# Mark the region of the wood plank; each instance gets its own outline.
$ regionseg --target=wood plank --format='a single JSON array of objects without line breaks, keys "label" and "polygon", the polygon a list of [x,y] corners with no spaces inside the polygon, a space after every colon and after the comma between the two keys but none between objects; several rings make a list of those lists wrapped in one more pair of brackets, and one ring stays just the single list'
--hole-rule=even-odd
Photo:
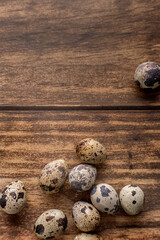
[{"label": "wood plank", "polygon": [[152,1],[148,0],[141,1],[137,0],[133,1],[129,0],[102,0],[98,1],[94,0],[67,0],[58,1],[54,0],[39,1],[33,0],[17,1],[1,0],[0,5],[0,77],[0,105],[17,105],[30,106],[39,105],[44,106],[48,105],[53,106],[77,106],[81,105],[96,106],[147,106],[155,105],[159,106],[160,102],[160,97],[157,93],[149,96],[140,91],[133,81],[133,76],[135,69],[141,62],[148,61],[159,61],[160,49],[159,38],[160,40],[160,33],[158,29],[160,18],[159,10],[160,4],[159,0]]},{"label": "wood plank", "polygon": [[33,225],[37,217],[44,211],[51,208],[60,208],[66,213],[69,221],[65,236],[60,238],[60,240],[71,240],[78,231],[73,224],[71,217],[71,210],[75,201],[82,200],[89,200],[89,193],[76,193],[70,189],[67,181],[60,193],[52,196],[47,196],[41,192],[38,182],[38,177],[43,166],[47,163],[58,158],[65,158],[69,165],[69,169],[79,163],[75,151],[75,147],[77,142],[86,137],[91,137],[100,141],[107,148],[108,156],[107,162],[98,168],[98,177],[96,183],[105,182],[113,185],[118,192],[124,185],[132,183],[140,185],[144,191],[146,200],[144,210],[140,215],[133,217],[126,215],[121,208],[116,216],[109,216],[101,214],[102,218],[101,225],[97,230],[106,240],[121,239],[125,240],[136,239],[143,240],[160,239],[160,189],[159,185],[160,175],[160,149],[159,145],[160,135],[160,111],[36,111],[27,111],[21,112],[5,111],[0,113],[0,190],[8,183],[16,179],[20,179],[25,183],[28,194],[28,203],[24,210],[16,216],[8,216],[0,210],[0,239],[4,240],[21,240],[36,239],[33,233]]}]

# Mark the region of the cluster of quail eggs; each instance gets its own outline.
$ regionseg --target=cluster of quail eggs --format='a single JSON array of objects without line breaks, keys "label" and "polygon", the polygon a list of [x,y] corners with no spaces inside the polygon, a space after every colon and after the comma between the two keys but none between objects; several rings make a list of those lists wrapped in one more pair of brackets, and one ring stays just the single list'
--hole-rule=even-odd
[{"label": "cluster of quail eggs", "polygon": [[[128,185],[122,188],[119,197],[115,189],[110,185],[106,183],[101,183],[94,186],[97,175],[97,170],[95,166],[102,163],[106,160],[107,156],[105,147],[97,141],[91,138],[87,138],[81,141],[80,141],[76,148],[76,153],[82,163],[73,168],[70,172],[68,176],[70,187],[77,192],[83,192],[92,189],[90,195],[91,203],[83,201],[78,201],[73,205],[72,212],[73,222],[79,230],[83,232],[75,236],[74,240],[102,240],[102,237],[96,234],[91,234],[88,232],[93,232],[100,224],[100,212],[101,212],[113,215],[118,211],[119,205],[119,200],[120,198],[121,206],[128,215],[136,215],[142,210],[144,201],[144,194],[141,188],[135,185]],[[41,239],[54,239],[63,234],[67,226],[67,218],[64,212],[58,209],[49,209],[40,215],[36,221],[34,227],[34,231],[37,237]],[[41,172],[39,180],[40,186],[43,192],[47,194],[53,194],[59,192],[65,182],[68,175],[68,166],[65,160],[59,159],[46,164]],[[1,193],[0,198],[0,205],[5,212],[9,214],[15,214],[21,211],[25,205],[26,201],[26,190],[22,181],[15,181],[6,186]]]},{"label": "cluster of quail eggs", "polygon": [[106,150],[101,144],[93,139],[88,138],[83,140],[77,145],[76,150],[78,156],[83,164],[74,167],[69,174],[69,181],[70,185],[74,190],[78,192],[87,191],[91,189],[90,197],[91,203],[80,201],[76,202],[73,207],[72,210],[73,221],[78,229],[83,232],[75,237],[75,240],[80,239],[102,239],[102,237],[95,234],[95,235],[86,234],[86,232],[90,232],[95,230],[100,224],[100,212],[109,214],[114,215],[118,211],[119,205],[119,200],[120,198],[121,205],[125,212],[129,215],[134,215],[138,214],[142,210],[144,202],[144,194],[141,188],[135,185],[128,185],[122,188],[119,198],[115,189],[110,185],[106,183],[102,183],[98,184],[93,187],[96,180],[97,172],[95,165],[101,164],[105,161],[107,157]]}]

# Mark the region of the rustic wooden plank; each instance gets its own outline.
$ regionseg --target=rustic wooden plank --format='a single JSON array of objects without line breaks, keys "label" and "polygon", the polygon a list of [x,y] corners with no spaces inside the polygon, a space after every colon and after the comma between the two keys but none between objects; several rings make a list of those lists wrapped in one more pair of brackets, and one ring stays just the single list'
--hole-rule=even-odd
[{"label": "rustic wooden plank", "polygon": [[160,49],[159,38],[160,40],[160,32],[157,30],[160,22],[160,13],[159,15],[160,4],[159,0],[152,1],[148,0],[141,1],[137,0],[134,1],[128,0],[121,1],[117,0],[102,0],[98,1],[94,0],[67,0],[60,1],[52,0],[24,0],[20,1],[16,0],[11,1],[7,0],[0,2],[0,74],[0,105],[15,105],[32,106],[36,105],[67,106],[91,105],[100,106],[138,106],[159,105],[160,101],[160,97],[157,93],[149,97],[138,89],[133,80],[133,76],[135,69],[141,62],[148,61],[159,61]]},{"label": "rustic wooden plank", "polygon": [[58,158],[65,158],[69,165],[69,169],[79,163],[75,151],[75,147],[77,142],[86,137],[91,137],[96,139],[103,143],[107,148],[108,156],[107,162],[98,168],[98,177],[96,183],[105,182],[113,185],[118,192],[125,184],[134,183],[140,185],[144,191],[146,199],[144,210],[140,215],[133,217],[127,216],[121,208],[116,216],[109,216],[101,214],[102,218],[101,225],[97,230],[104,238],[104,240],[120,239],[124,240],[133,239],[147,240],[160,238],[160,189],[159,185],[160,175],[160,149],[159,145],[160,135],[160,111],[36,111],[24,111],[19,112],[8,111],[0,112],[0,190],[8,183],[16,179],[20,179],[25,183],[28,194],[28,203],[24,210],[16,216],[8,216],[0,210],[0,239],[11,240],[21,240],[36,239],[33,233],[33,225],[37,217],[45,210],[52,208],[60,208],[66,213],[69,221],[65,236],[60,238],[60,240],[71,240],[78,231],[73,224],[71,217],[71,209],[75,201],[82,200],[89,200],[89,193],[76,193],[69,188],[68,180],[60,193],[52,196],[47,196],[41,192],[38,182],[38,177],[43,166],[47,163]]}]

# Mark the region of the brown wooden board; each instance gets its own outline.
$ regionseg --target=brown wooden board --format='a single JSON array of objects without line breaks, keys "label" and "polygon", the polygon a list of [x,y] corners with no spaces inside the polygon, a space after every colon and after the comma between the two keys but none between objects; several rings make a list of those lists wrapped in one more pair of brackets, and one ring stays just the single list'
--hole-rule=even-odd
[{"label": "brown wooden board", "polygon": [[118,193],[123,186],[131,183],[139,185],[145,191],[145,205],[142,213],[133,217],[126,215],[121,208],[115,216],[109,216],[105,214],[101,214],[101,225],[97,230],[104,238],[104,240],[128,240],[135,239],[142,240],[160,239],[160,189],[159,185],[160,175],[160,111],[36,111],[38,112],[30,111],[5,111],[0,113],[0,191],[7,184],[12,181],[18,179],[23,181],[26,186],[28,195],[28,200],[27,205],[22,212],[15,216],[9,216],[0,210],[0,240],[36,240],[33,231],[33,226],[36,219],[43,211],[53,208],[60,208],[65,212],[68,218],[68,227],[64,236],[59,240],[72,240],[78,231],[74,225],[71,216],[71,210],[74,203],[79,200],[85,200],[89,201],[89,192],[85,193],[77,193],[71,190],[67,181],[60,193],[50,196],[42,193],[38,183],[38,177],[43,166],[54,159],[63,158],[67,161],[70,169],[79,163],[78,159],[75,152],[76,143],[86,137],[91,137],[98,140],[106,147],[108,155],[107,161],[98,168],[98,177],[96,183],[106,182],[114,186]]},{"label": "brown wooden board", "polygon": [[133,77],[135,69],[139,64],[145,61],[155,61],[160,62],[160,33],[159,29],[160,19],[159,8],[160,10],[160,0],[146,0],[142,1],[138,0],[125,0],[121,1],[117,0],[62,0],[58,1],[54,0],[20,0],[15,0],[11,1],[7,0],[0,0],[0,7],[0,105],[22,106],[74,106],[151,106],[160,104],[160,97],[157,93],[149,97],[138,89],[133,81]]}]

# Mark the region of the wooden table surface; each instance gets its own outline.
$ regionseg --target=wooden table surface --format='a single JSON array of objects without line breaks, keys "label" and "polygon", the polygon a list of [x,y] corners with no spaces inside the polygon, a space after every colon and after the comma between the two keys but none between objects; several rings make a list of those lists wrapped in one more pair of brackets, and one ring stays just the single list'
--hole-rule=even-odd
[{"label": "wooden table surface", "polygon": [[127,216],[121,208],[115,216],[101,215],[101,225],[96,231],[102,235],[104,240],[145,240],[160,239],[160,118],[160,95],[158,91],[148,95],[135,85],[133,78],[135,68],[144,61],[155,61],[160,62],[160,11],[160,0],[154,0],[106,0],[38,0],[11,0],[0,0],[0,7],[0,164],[0,190],[11,181],[19,179],[23,181],[26,186],[28,194],[28,202],[23,211],[16,216],[9,216],[0,210],[0,240],[36,240],[33,231],[33,226],[36,219],[43,211],[52,208],[60,208],[65,212],[68,218],[68,228],[60,240],[72,240],[78,231],[74,225],[71,216],[71,210],[75,201],[82,200],[89,200],[89,193],[76,193],[71,190],[67,181],[60,193],[52,196],[47,196],[42,192],[37,181],[41,170],[46,163],[59,158],[63,158],[69,163],[69,170],[79,163],[75,151],[76,144],[85,137],[91,137],[98,140],[107,148],[108,158],[105,164],[98,168],[98,177],[96,183],[106,182],[114,186],[118,193],[123,186],[132,183],[137,184],[145,191],[145,205],[142,213],[133,217]]}]

